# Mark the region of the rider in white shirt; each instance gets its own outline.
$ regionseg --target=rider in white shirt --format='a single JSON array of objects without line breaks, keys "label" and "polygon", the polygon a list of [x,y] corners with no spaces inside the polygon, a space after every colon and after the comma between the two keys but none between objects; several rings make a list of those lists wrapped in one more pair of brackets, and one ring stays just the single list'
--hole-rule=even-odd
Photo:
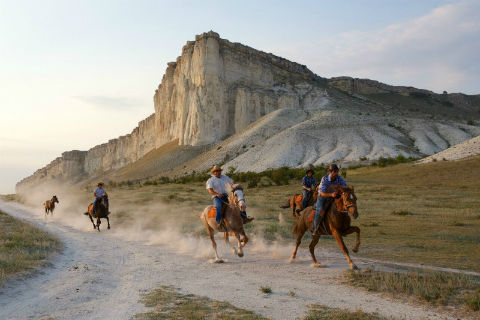
[{"label": "rider in white shirt", "polygon": [[[214,175],[206,181],[206,188],[212,197],[214,204],[216,208],[216,222],[220,224],[222,219],[221,214],[221,210],[223,203],[228,203],[228,192],[230,192],[234,183],[234,181],[230,177],[221,174],[222,169],[216,165],[209,171]],[[250,221],[254,219],[247,216],[246,211],[244,210],[240,213],[244,222],[245,223]]]}]

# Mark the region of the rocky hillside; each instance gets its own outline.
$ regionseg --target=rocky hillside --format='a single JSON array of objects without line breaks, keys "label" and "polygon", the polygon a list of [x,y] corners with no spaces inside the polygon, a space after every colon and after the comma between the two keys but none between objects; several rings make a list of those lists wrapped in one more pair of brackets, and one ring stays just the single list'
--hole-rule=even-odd
[{"label": "rocky hillside", "polygon": [[221,38],[213,31],[198,36],[183,47],[181,56],[169,64],[160,85],[154,95],[155,113],[139,123],[132,133],[85,151],[65,152],[51,163],[17,184],[17,191],[51,180],[66,182],[83,182],[99,178],[110,180],[135,179],[159,175],[180,175],[194,171],[199,172],[217,162],[241,171],[258,171],[281,166],[305,166],[336,161],[347,163],[365,159],[402,155],[419,157],[437,152],[480,134],[480,97],[460,94],[439,94],[410,87],[397,87],[366,79],[354,79],[346,77],[326,79],[316,75],[303,65]]}]

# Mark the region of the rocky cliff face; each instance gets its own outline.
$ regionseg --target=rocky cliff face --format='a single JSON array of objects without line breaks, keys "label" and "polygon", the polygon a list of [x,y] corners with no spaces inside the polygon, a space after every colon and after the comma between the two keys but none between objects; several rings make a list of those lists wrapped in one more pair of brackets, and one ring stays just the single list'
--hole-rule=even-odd
[{"label": "rocky cliff face", "polygon": [[180,145],[189,145],[196,146],[216,143],[235,133],[239,132],[254,121],[275,110],[285,108],[302,108],[309,105],[318,95],[319,84],[326,84],[325,80],[315,75],[304,66],[273,55],[222,39],[213,31],[196,36],[196,40],[187,42],[176,62],[169,63],[162,81],[154,95],[154,103],[155,113],[143,121],[129,134],[94,147],[73,162],[69,158],[69,152],[63,154],[48,165],[17,184],[17,191],[32,183],[52,179],[75,180],[85,175],[89,176],[118,169],[136,161],[147,153],[177,138]]},{"label": "rocky cliff face", "polygon": [[[303,65],[220,38],[217,33],[209,32],[196,36],[195,41],[188,41],[176,61],[169,63],[161,82],[153,97],[155,113],[142,121],[131,133],[85,151],[66,152],[46,166],[17,184],[17,192],[50,180],[74,182],[102,177],[113,177],[119,169],[127,167],[142,158],[141,164],[153,160],[168,142],[177,141],[183,150],[177,150],[176,168],[170,171],[171,175],[204,170],[214,163],[224,163],[241,171],[251,170],[258,171],[281,166],[305,166],[333,161],[353,162],[361,158],[373,159],[398,155],[421,156],[436,152],[480,134],[480,128],[475,122],[480,112],[480,96],[469,96],[461,94],[439,94],[411,87],[392,86],[372,80],[341,77],[327,80],[314,74]],[[163,170],[155,165],[153,176]],[[189,155],[188,148],[196,152]]]},{"label": "rocky cliff face", "polygon": [[157,146],[178,138],[180,144],[191,145],[201,145],[217,142],[241,130],[264,115],[278,109],[287,108],[300,108],[302,100],[308,91],[317,86],[317,82],[322,80],[304,66],[289,61],[248,47],[219,38],[218,33],[210,32],[196,37],[195,41],[188,42],[183,48],[182,53],[175,63],[169,63],[166,73],[154,97]]}]

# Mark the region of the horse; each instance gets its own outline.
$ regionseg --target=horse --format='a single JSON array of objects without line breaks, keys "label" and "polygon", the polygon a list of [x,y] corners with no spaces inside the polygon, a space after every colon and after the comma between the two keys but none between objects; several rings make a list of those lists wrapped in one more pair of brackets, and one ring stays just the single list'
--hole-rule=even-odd
[{"label": "horse", "polygon": [[[317,235],[312,238],[309,248],[313,261],[315,267],[323,266],[317,260],[314,253],[314,249],[318,242],[321,235],[332,235],[336,240],[345,255],[351,269],[357,270],[358,268],[351,259],[342,237],[355,232],[356,234],[356,243],[352,250],[357,253],[360,245],[360,228],[355,226],[350,226],[351,218],[357,219],[358,215],[356,200],[357,199],[354,193],[354,187],[344,187],[335,185],[330,187],[328,191],[331,192],[336,191],[338,194],[337,198],[327,201],[323,210],[325,214]],[[301,242],[303,236],[307,230],[313,231],[312,226],[315,212],[312,207],[307,207],[300,216],[295,216],[296,220],[293,225],[292,232],[297,235],[296,246],[291,257],[291,263],[295,260],[298,248]]]},{"label": "horse", "polygon": [[50,212],[53,217],[53,212],[55,208],[55,202],[58,203],[59,203],[58,199],[56,195],[54,195],[51,200],[48,200],[44,202],[45,213],[45,217],[47,216],[49,212]]},{"label": "horse", "polygon": [[[240,214],[241,210],[245,208],[245,203],[242,186],[238,185],[235,185],[229,197],[229,201],[228,206],[224,204],[222,209],[223,215],[223,220],[224,224],[218,224],[215,219],[216,215],[216,208],[212,205],[206,207],[201,214],[200,218],[203,222],[209,236],[210,237],[215,254],[215,263],[223,263],[224,261],[218,257],[217,246],[214,237],[215,232],[224,232],[224,241],[231,249],[234,255],[237,255],[242,258],[244,254],[242,248],[247,244],[248,238],[245,233],[243,220]],[[229,240],[230,235],[235,236],[238,243],[238,249],[231,244]]]},{"label": "horse", "polygon": [[[286,208],[291,207],[292,209],[292,214],[294,218],[297,214],[300,215],[300,213],[304,208],[302,207],[303,203],[303,195],[301,194],[295,194],[290,197],[290,198],[285,204],[280,206],[280,208]],[[307,193],[308,197],[307,206],[312,206],[316,203],[318,194],[318,189],[319,185],[317,183],[314,190]]]},{"label": "horse", "polygon": [[103,218],[107,219],[107,223],[108,225],[107,229],[110,229],[110,226],[108,214],[104,201],[106,200],[103,196],[100,201],[97,203],[95,211],[96,217],[96,221],[97,223],[95,225],[93,214],[93,203],[91,203],[88,207],[87,211],[83,214],[88,215],[93,225],[93,228],[98,230],[100,233],[100,229],[99,227],[101,223],[101,218]]}]

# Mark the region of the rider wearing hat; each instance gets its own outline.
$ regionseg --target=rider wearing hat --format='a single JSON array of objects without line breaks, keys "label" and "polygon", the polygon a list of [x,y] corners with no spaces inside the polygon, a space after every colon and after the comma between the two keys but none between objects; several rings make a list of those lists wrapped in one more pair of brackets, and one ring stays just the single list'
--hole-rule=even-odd
[{"label": "rider wearing hat", "polygon": [[107,215],[109,212],[108,196],[106,192],[106,191],[103,187],[104,183],[103,182],[99,182],[97,185],[97,187],[94,191],[94,195],[95,199],[93,203],[92,215],[95,216],[95,210],[96,206],[100,201],[101,203],[102,198],[104,198],[104,202],[106,209]]},{"label": "rider wearing hat", "polygon": [[[216,165],[210,170],[212,176],[206,183],[206,188],[213,199],[214,205],[216,208],[216,221],[219,225],[222,221],[221,210],[224,203],[228,204],[228,191],[230,191],[234,182],[231,178],[225,175],[222,175],[222,168]],[[244,222],[245,223],[250,221],[254,219],[247,216],[246,211],[242,207],[241,215]]]},{"label": "rider wearing hat", "polygon": [[316,183],[315,179],[313,176],[314,172],[312,169],[308,169],[305,176],[303,177],[302,182],[302,192],[303,196],[302,205],[302,210],[305,209],[308,203],[309,193],[311,196],[312,189],[315,187]]},{"label": "rider wearing hat", "polygon": [[312,235],[316,235],[318,233],[318,229],[322,222],[324,216],[320,215],[328,197],[334,198],[337,196],[337,192],[327,193],[327,191],[331,185],[340,185],[344,187],[348,187],[346,183],[342,177],[338,175],[339,169],[336,164],[331,164],[328,169],[328,174],[322,177],[319,187],[318,195],[316,205],[316,209],[315,216],[313,224],[313,231]]}]

